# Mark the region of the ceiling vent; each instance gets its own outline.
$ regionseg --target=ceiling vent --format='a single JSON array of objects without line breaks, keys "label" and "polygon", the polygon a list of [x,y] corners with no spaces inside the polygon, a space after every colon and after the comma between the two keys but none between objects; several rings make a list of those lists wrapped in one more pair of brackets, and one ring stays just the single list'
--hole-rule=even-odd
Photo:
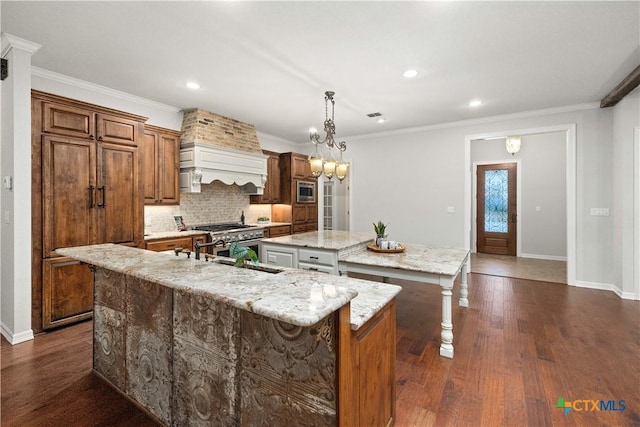
[{"label": "ceiling vent", "polygon": [[382,116],[382,113],[378,112],[373,112],[375,113],[371,113],[367,114],[368,117],[373,118]]}]

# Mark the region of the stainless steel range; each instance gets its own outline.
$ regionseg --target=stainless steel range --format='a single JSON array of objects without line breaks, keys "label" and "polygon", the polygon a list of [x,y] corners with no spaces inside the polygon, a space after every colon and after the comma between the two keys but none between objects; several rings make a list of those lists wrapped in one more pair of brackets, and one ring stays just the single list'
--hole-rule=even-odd
[{"label": "stainless steel range", "polygon": [[260,242],[264,235],[264,228],[237,223],[218,223],[216,224],[208,224],[192,226],[192,230],[205,231],[209,232],[212,244],[218,242],[222,246],[214,245],[210,245],[211,250],[207,251],[214,255],[225,256],[229,257],[229,244],[234,241],[239,241],[244,246],[253,249],[260,258]]}]

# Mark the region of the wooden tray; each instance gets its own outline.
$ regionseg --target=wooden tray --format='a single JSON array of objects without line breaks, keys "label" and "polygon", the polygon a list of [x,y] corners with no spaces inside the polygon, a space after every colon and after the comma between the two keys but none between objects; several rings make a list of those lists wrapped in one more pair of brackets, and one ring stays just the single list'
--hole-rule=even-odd
[{"label": "wooden tray", "polygon": [[405,251],[406,247],[402,245],[399,245],[399,247],[395,249],[383,249],[375,245],[375,243],[371,243],[366,247],[370,250],[381,253],[400,253]]}]

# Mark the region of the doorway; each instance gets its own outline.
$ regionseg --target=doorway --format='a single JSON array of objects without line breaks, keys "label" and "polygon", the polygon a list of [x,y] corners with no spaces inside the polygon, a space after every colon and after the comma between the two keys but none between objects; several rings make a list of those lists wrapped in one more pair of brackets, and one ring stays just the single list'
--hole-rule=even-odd
[{"label": "doorway", "polygon": [[499,164],[477,165],[477,236],[476,240],[478,253],[516,256],[517,244],[517,163],[503,163]]}]

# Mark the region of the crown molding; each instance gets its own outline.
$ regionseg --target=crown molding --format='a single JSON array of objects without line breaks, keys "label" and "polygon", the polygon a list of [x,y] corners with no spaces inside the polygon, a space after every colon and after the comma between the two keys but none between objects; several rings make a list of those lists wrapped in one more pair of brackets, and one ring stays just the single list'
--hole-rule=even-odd
[{"label": "crown molding", "polygon": [[54,81],[100,94],[109,96],[161,110],[173,113],[179,113],[182,109],[165,104],[150,100],[113,89],[90,82],[65,75],[37,67],[31,66],[31,72],[32,76],[36,76]]},{"label": "crown molding", "polygon": [[373,133],[342,137],[341,139],[353,141],[375,137],[403,135],[407,134],[451,128],[496,122],[510,120],[573,112],[600,108],[599,102],[578,104],[550,108],[498,115],[458,121],[409,128]]},{"label": "crown molding", "polygon": [[0,46],[1,44],[0,56],[3,57],[7,54],[10,49],[14,48],[19,49],[25,51],[30,54],[33,54],[41,48],[41,45],[12,35],[7,33],[2,33],[0,37]]}]

